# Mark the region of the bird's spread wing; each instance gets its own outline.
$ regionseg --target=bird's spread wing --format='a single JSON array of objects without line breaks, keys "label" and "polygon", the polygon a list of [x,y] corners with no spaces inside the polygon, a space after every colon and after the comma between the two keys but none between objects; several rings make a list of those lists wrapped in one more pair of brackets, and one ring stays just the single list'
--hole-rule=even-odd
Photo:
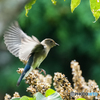
[{"label": "bird's spread wing", "polygon": [[27,40],[27,43],[26,41],[22,41],[22,45],[20,47],[19,54],[19,58],[23,61],[27,61],[31,53],[35,52],[39,52],[40,50],[38,49],[43,49],[43,45],[39,43],[35,42],[32,40],[33,41]]},{"label": "bird's spread wing", "polygon": [[36,37],[32,36],[32,38],[24,33],[20,28],[19,29],[18,23],[15,23],[11,25],[6,32],[4,36],[4,40],[8,50],[14,55],[17,57],[20,57],[18,58],[22,61],[28,61],[28,58],[31,52],[34,51],[34,47],[35,49],[37,45],[42,45]]},{"label": "bird's spread wing", "polygon": [[37,42],[39,43],[40,41],[34,36],[32,36],[32,39]]}]

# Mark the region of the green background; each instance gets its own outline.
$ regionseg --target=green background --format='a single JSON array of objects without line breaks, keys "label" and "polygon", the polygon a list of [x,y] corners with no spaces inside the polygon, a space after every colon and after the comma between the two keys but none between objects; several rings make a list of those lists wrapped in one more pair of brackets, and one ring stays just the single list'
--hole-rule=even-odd
[{"label": "green background", "polygon": [[[88,81],[88,79],[91,79],[96,81],[99,86],[100,84],[100,18],[96,23],[92,23],[95,19],[92,14],[91,9],[90,11],[89,1],[85,0],[81,2],[81,4],[77,7],[73,13],[71,13],[70,4],[70,0],[65,0],[67,1],[60,0],[58,1],[56,6],[52,4],[53,3],[49,0],[37,0],[30,11],[29,12],[28,17],[25,16],[25,10],[23,10],[21,14],[16,19],[19,23],[22,30],[30,36],[34,35],[35,36],[41,41],[46,38],[51,38],[55,40],[60,46],[57,46],[51,49],[51,50],[47,57],[40,66],[40,68],[42,68],[47,71],[46,72],[46,73],[52,75],[53,77],[55,72],[60,72],[64,74],[65,74],[69,81],[73,84],[72,79],[72,74],[70,66],[70,62],[75,59],[75,60],[79,62],[80,66],[81,66],[82,74],[86,81]],[[20,60],[12,55],[6,48],[3,40],[3,36],[1,36],[0,39],[0,100],[3,100],[4,95],[7,93],[11,95],[16,91],[20,93],[21,96],[25,95],[30,96],[30,94],[26,92],[27,85],[22,81],[20,86],[18,88],[16,85],[19,75],[16,71],[18,68],[26,66],[20,61]]]}]

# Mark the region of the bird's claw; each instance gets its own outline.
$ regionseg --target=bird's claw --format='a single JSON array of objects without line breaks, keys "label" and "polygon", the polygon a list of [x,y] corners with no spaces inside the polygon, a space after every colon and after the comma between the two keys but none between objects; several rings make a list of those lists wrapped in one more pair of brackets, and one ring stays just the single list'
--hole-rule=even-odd
[{"label": "bird's claw", "polygon": [[46,77],[46,71],[44,69],[40,69],[42,70],[38,73],[42,73],[43,72]]},{"label": "bird's claw", "polygon": [[41,71],[38,73],[42,73],[43,72],[46,77],[46,71],[45,70],[40,68],[37,68],[36,69]]}]

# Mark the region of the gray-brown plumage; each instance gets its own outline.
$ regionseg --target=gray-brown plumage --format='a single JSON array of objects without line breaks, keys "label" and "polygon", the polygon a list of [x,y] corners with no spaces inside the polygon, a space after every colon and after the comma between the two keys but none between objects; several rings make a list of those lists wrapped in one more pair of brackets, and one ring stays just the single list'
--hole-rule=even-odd
[{"label": "gray-brown plumage", "polygon": [[51,48],[57,45],[58,45],[53,39],[47,38],[42,41],[43,42],[39,42],[39,40],[34,36],[32,36],[32,38],[24,33],[19,27],[17,21],[16,23],[11,25],[6,32],[4,36],[4,40],[8,50],[14,55],[17,57],[19,57],[19,58],[22,62],[26,64],[26,65],[23,72],[19,78],[18,82],[17,83],[18,86],[25,75],[27,71],[37,68],[38,68],[42,61],[45,59],[49,52]]}]

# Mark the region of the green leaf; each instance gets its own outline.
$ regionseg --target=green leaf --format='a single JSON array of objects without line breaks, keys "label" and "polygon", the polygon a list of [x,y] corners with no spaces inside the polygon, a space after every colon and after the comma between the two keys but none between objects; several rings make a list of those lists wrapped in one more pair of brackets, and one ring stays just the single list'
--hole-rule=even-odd
[{"label": "green leaf", "polygon": [[94,17],[95,17],[95,23],[97,21],[100,16],[100,0],[90,0],[90,7]]},{"label": "green leaf", "polygon": [[74,9],[80,4],[81,0],[71,0],[71,11],[73,14]]},{"label": "green leaf", "polygon": [[36,98],[33,94],[33,100],[36,100]]},{"label": "green leaf", "polygon": [[52,94],[56,92],[52,89],[48,89],[45,94],[46,97],[50,96]]},{"label": "green leaf", "polygon": [[34,95],[36,98],[36,100],[47,100],[46,97],[45,97],[39,92],[38,92]]},{"label": "green leaf", "polygon": [[16,98],[10,100],[35,100],[35,99],[31,97],[24,96],[20,98]]},{"label": "green leaf", "polygon": [[35,0],[30,0],[30,2],[25,5],[26,14],[25,14],[27,18],[29,16],[27,15],[29,11],[32,7],[32,5],[37,1]]},{"label": "green leaf", "polygon": [[[63,100],[58,92],[52,93],[54,94],[47,96],[49,97],[45,97],[39,92],[37,92],[34,96],[37,98],[34,100]],[[52,90],[53,89],[49,90],[52,91]],[[53,90],[53,92],[54,92],[54,91]]]},{"label": "green leaf", "polygon": [[10,99],[13,100],[20,100],[20,98],[12,98],[14,99]]},{"label": "green leaf", "polygon": [[31,97],[28,97],[28,100],[37,100]]},{"label": "green leaf", "polygon": [[79,99],[75,99],[78,100],[87,100],[83,98],[77,98]]},{"label": "green leaf", "polygon": [[24,96],[19,99],[21,100],[33,100],[33,98],[31,97]]},{"label": "green leaf", "polygon": [[48,96],[46,100],[63,100],[58,92],[53,93],[52,95]]},{"label": "green leaf", "polygon": [[27,96],[24,96],[19,99],[21,100],[29,100]]}]

